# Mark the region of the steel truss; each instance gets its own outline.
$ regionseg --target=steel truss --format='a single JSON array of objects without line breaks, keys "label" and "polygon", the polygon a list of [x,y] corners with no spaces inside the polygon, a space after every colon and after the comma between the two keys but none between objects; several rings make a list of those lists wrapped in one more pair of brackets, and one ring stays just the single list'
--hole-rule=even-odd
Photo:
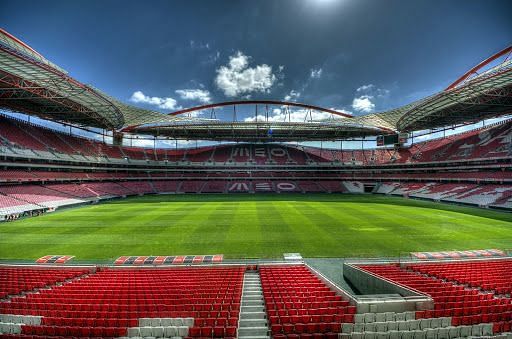
[{"label": "steel truss", "polygon": [[[23,42],[0,28],[0,107],[76,126],[89,126],[120,132],[138,133],[147,135],[186,139],[250,141],[285,141],[332,140],[429,129],[455,124],[473,123],[483,119],[512,114],[512,45],[479,63],[441,92],[405,106],[384,112],[355,117],[343,112],[301,103],[266,100],[233,101],[204,105],[164,114],[127,105],[101,92],[74,79]],[[238,105],[255,105],[255,119],[251,121],[239,121]],[[221,121],[217,119],[215,108],[233,106],[233,121]],[[269,108],[272,104],[283,109],[283,121],[272,121]],[[304,111],[304,120],[293,121],[291,108],[296,108]],[[210,111],[210,119],[194,118],[192,113],[206,110]],[[329,118],[315,121],[313,112],[330,113]],[[501,58],[506,60],[487,70],[483,69]]]}]

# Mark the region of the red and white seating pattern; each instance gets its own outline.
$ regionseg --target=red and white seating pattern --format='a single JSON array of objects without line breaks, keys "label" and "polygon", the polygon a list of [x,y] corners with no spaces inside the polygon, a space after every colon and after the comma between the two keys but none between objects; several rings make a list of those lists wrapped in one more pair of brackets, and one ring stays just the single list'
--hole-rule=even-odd
[{"label": "red and white seating pattern", "polygon": [[111,159],[128,159],[141,161],[154,160],[180,161],[201,163],[211,161],[216,163],[247,162],[253,161],[257,164],[296,164],[301,165],[322,162],[340,162],[361,165],[446,161],[508,157],[512,154],[512,130],[510,122],[495,125],[439,139],[418,143],[407,149],[396,150],[386,149],[360,150],[326,150],[310,147],[271,145],[258,145],[244,144],[212,146],[183,150],[147,149],[136,147],[119,147],[55,131],[11,118],[0,116],[0,140],[11,147],[71,155],[84,155],[96,157],[107,157]]},{"label": "red and white seating pattern", "polygon": [[[512,298],[464,285],[458,284],[454,281],[446,280],[434,275],[426,275],[419,272],[419,267],[427,267],[432,264],[420,264],[402,267],[398,264],[388,264],[384,265],[359,265],[360,268],[386,279],[431,296],[434,301],[434,310],[416,311],[415,319],[450,317],[452,326],[483,324],[492,324],[481,328],[492,333],[508,332],[512,323]],[[489,335],[489,333],[483,334],[478,335]]]},{"label": "red and white seating pattern", "polygon": [[142,194],[155,193],[155,191],[149,181],[128,181],[124,182],[119,182],[118,184],[124,187],[129,190],[138,194]]},{"label": "red and white seating pattern", "polygon": [[480,185],[463,183],[457,184],[446,184],[430,182],[424,183],[408,183],[384,182],[377,188],[377,193],[408,196],[436,200],[442,200],[460,203],[472,204],[480,206],[493,206],[510,207],[512,204],[512,185],[495,185],[491,184],[485,185]]},{"label": "red and white seating pattern", "polygon": [[52,269],[28,267],[0,266],[0,300],[10,295],[16,295],[22,292],[26,292],[35,290],[45,288],[59,282],[74,278],[89,273],[89,270],[85,269]]},{"label": "red and white seating pattern", "polygon": [[6,215],[22,213],[24,212],[41,208],[40,206],[34,204],[28,203],[25,201],[19,200],[13,197],[4,195],[0,193],[0,215]]},{"label": "red and white seating pattern", "polygon": [[353,322],[357,307],[351,305],[317,277],[304,265],[294,265],[292,266],[260,266],[260,273],[264,299],[273,338],[297,338],[306,333],[316,338],[337,338],[341,330],[341,322]]},{"label": "red and white seating pattern", "polygon": [[102,196],[124,196],[136,194],[137,193],[119,184],[114,182],[100,182],[96,183],[94,182],[85,183],[81,184],[84,187]]},{"label": "red and white seating pattern", "polygon": [[[236,337],[244,272],[244,267],[220,267],[216,268],[200,267],[202,268],[144,269],[105,269],[69,282],[22,296],[12,296],[8,301],[0,302],[0,314],[18,318],[18,323],[9,325],[10,332],[21,338],[28,336],[69,337],[118,337],[122,336],[135,337],[203,337],[232,338]],[[37,322],[24,321],[30,316],[37,316]],[[50,281],[57,282],[61,271],[52,273],[58,278]],[[29,289],[42,284],[29,284]],[[83,271],[78,271],[74,276],[83,274]],[[63,270],[66,278],[70,274]]]},{"label": "red and white seating pattern", "polygon": [[100,194],[85,186],[80,184],[69,183],[65,184],[51,184],[44,186],[53,190],[68,194],[75,197],[83,199],[96,198],[100,197]]},{"label": "red and white seating pattern", "polygon": [[[317,192],[334,193],[364,193],[364,182],[356,181],[317,180],[319,181],[274,179],[275,180],[236,180],[232,181],[222,180],[175,180],[125,181],[111,182],[107,181],[40,185],[21,184],[0,186],[0,215],[7,215],[45,208],[53,208],[73,204],[77,204],[104,198],[160,193],[246,193],[250,192],[261,193],[313,193]],[[486,206],[493,206],[505,208],[512,208],[512,185],[443,184],[439,183],[407,183],[385,182],[377,185],[377,193],[415,197],[427,199],[448,201]]]},{"label": "red and white seating pattern", "polygon": [[362,182],[356,181],[343,181],[343,184],[349,193],[364,193],[364,185]]},{"label": "red and white seating pattern", "polygon": [[512,259],[503,259],[499,260],[469,261],[460,261],[445,263],[439,263],[412,265],[408,265],[409,269],[420,273],[434,276],[438,278],[469,286],[473,288],[478,288],[484,291],[491,291],[496,294],[507,295],[512,296]]},{"label": "red and white seating pattern", "polygon": [[180,182],[178,181],[154,181],[152,184],[156,192],[161,193],[175,193],[178,189]]},{"label": "red and white seating pattern", "polygon": [[0,186],[0,195],[2,195],[25,202],[25,204],[30,204],[37,205],[41,207],[54,207],[82,202],[81,200],[62,192],[57,191],[38,185],[11,185],[9,186]]},{"label": "red and white seating pattern", "polygon": [[259,178],[263,177],[288,179],[293,178],[300,180],[315,178],[338,179],[347,181],[356,180],[383,180],[390,181],[394,180],[409,181],[419,180],[426,181],[450,181],[476,183],[512,183],[512,171],[499,170],[493,171],[449,172],[421,173],[404,173],[400,172],[390,173],[367,173],[363,171],[350,173],[322,172],[278,171],[258,171],[250,170],[243,172],[234,172],[229,170],[212,173],[190,172],[185,173],[159,172],[85,172],[46,171],[17,169],[0,171],[0,182],[10,183],[15,182],[39,182],[46,183],[51,182],[109,180],[128,180],[136,178],[156,179],[165,178],[219,178],[219,180],[238,178]]}]

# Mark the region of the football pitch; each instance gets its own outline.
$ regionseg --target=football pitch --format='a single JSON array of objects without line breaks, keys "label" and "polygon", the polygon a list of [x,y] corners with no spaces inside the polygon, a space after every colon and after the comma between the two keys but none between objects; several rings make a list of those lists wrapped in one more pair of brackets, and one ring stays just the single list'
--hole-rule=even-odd
[{"label": "football pitch", "polygon": [[136,197],[62,210],[42,216],[0,224],[0,259],[33,259],[50,254],[75,255],[77,260],[105,260],[124,255],[160,255],[223,254],[228,258],[280,258],[284,252],[299,252],[305,257],[368,257],[397,256],[412,251],[458,250],[495,248],[512,249],[512,214],[503,212],[392,197],[365,195],[292,194],[270,195],[167,195]]}]

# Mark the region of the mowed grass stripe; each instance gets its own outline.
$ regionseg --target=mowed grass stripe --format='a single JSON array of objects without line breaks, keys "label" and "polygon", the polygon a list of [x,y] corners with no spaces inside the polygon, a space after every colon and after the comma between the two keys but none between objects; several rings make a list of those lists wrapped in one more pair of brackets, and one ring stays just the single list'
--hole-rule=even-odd
[{"label": "mowed grass stripe", "polygon": [[266,258],[279,257],[285,252],[299,252],[308,257],[394,256],[404,252],[461,249],[512,248],[512,215],[508,213],[431,202],[410,200],[392,197],[364,195],[268,195],[175,195],[138,197],[64,210],[39,217],[0,224],[0,259],[32,259],[48,254],[74,254],[79,259],[111,259],[123,255],[224,254],[229,258],[256,257]]}]

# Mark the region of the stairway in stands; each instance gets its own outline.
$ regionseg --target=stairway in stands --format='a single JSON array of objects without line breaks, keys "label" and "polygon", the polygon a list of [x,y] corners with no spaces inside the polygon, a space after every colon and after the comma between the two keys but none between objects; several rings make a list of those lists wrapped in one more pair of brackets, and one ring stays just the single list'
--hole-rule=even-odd
[{"label": "stairway in stands", "polygon": [[269,332],[263,295],[259,273],[255,270],[247,270],[244,275],[244,281],[238,333],[238,338],[252,339],[269,338],[268,333]]}]

